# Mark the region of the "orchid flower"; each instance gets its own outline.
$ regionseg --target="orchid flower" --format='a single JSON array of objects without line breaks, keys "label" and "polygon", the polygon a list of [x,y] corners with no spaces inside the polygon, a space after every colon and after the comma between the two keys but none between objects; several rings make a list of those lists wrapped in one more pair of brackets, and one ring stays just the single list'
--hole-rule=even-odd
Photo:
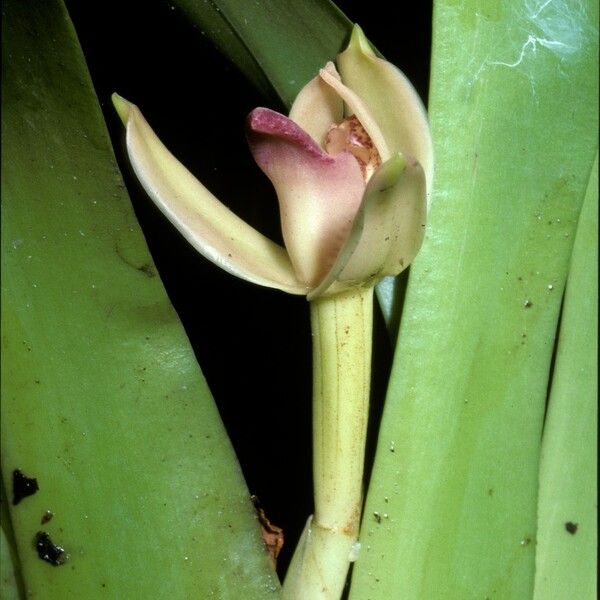
[{"label": "orchid flower", "polygon": [[199,252],[222,268],[246,280],[296,294],[307,294],[309,299],[355,287],[374,285],[382,276],[398,274],[409,265],[422,244],[431,176],[432,154],[429,131],[424,109],[415,91],[403,74],[390,64],[375,56],[361,30],[356,26],[349,47],[337,57],[342,77],[330,61],[300,92],[287,117],[266,108],[256,108],[247,119],[248,142],[258,164],[272,182],[278,195],[285,249],[263,236],[223,205],[172,156],[156,136],[137,107],[115,94],[112,99],[127,129],[127,147],[132,166],[152,200]]},{"label": "orchid flower", "polygon": [[359,27],[355,26],[348,48],[338,56],[339,72],[331,61],[299,92],[288,117],[266,108],[255,108],[247,118],[247,138],[256,162],[273,183],[279,201],[284,248],[257,232],[222,204],[171,155],[151,129],[137,107],[115,94],[112,100],[127,129],[127,150],[134,170],[151,198],[184,236],[204,256],[231,273],[249,281],[291,293],[308,295],[313,333],[313,471],[316,509],[309,519],[285,579],[282,593],[285,600],[335,600],[341,596],[351,559],[355,561],[362,500],[362,486],[371,365],[373,286],[384,276],[398,274],[410,264],[422,244],[432,177],[432,144],[424,108],[407,78],[391,64],[376,56]]}]

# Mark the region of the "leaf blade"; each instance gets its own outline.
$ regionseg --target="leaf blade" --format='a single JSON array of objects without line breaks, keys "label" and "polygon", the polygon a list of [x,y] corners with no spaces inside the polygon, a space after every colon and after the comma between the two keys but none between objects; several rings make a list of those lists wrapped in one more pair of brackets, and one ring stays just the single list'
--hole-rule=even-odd
[{"label": "leaf blade", "polygon": [[[17,467],[38,479],[39,491],[10,509],[25,585],[30,592],[47,598],[94,597],[107,591],[120,597],[191,597],[198,595],[277,597],[278,584],[268,564],[247,490],[217,412],[181,326],[159,280],[122,184],[77,39],[61,2],[9,2],[5,4],[3,68],[7,76],[3,97],[3,286],[2,472],[8,491],[12,490],[11,472]],[[42,528],[71,555],[67,564],[56,568],[39,559],[31,542]],[[47,509],[55,514],[44,526],[39,520]]]},{"label": "leaf blade", "polygon": [[565,297],[556,362],[542,444],[538,509],[538,539],[536,554],[535,600],[572,595],[579,598],[594,598],[596,589],[597,539],[597,401],[598,247],[598,161],[596,157],[578,226]]},{"label": "leaf blade", "polygon": [[310,0],[300,3],[291,3],[280,0],[262,0],[256,3],[247,3],[241,11],[237,0],[213,0],[208,4],[194,0],[177,0],[173,3],[193,22],[197,24],[258,88],[268,97],[272,97],[274,92],[289,109],[302,86],[315,76],[323,65],[340,51],[351,30],[351,24],[334,3],[327,0]]},{"label": "leaf blade", "polygon": [[[577,217],[596,143],[592,135],[597,92],[593,2],[574,15],[581,37],[571,52],[572,38],[545,46],[542,28],[574,16],[555,13],[565,5],[548,3],[536,26],[529,5],[466,2],[459,5],[441,0],[436,3],[430,113],[437,162],[430,223],[422,251],[413,264],[398,345],[363,522],[363,553],[354,570],[351,598],[376,597],[436,598],[501,596],[507,598],[529,598],[533,588],[537,479],[540,437],[552,345]],[[380,524],[372,517],[374,512],[390,516]],[[573,111],[565,119],[564,106]],[[548,149],[548,138],[557,146]]]}]

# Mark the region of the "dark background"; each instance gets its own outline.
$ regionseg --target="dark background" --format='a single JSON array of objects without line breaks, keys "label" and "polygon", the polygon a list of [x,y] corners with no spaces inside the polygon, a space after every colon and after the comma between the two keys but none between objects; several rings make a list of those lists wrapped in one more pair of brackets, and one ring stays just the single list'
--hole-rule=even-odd
[{"label": "dark background", "polygon": [[[148,121],[168,148],[220,199],[251,224],[280,242],[277,202],[271,186],[253,162],[244,137],[244,118],[255,107],[267,102],[178,10],[162,0],[149,0],[141,4],[119,0],[66,1],[84,51],[132,201],[166,289],[184,325],[224,421],[252,494],[258,495],[270,521],[284,528],[287,540],[278,565],[283,573],[306,518],[312,511],[311,448],[311,348],[308,304],[305,299],[243,282],[218,269],[191,249],[153,206],[129,170],[123,150],[123,129],[109,101],[113,90],[139,105]],[[359,23],[378,50],[407,74],[426,102],[428,82],[431,36],[431,2],[405,3],[384,0],[342,1],[336,2],[351,21]],[[380,315],[376,314],[372,420],[377,426],[391,362],[391,350]],[[286,112],[271,103],[268,107]],[[373,435],[369,448],[372,459]]]}]

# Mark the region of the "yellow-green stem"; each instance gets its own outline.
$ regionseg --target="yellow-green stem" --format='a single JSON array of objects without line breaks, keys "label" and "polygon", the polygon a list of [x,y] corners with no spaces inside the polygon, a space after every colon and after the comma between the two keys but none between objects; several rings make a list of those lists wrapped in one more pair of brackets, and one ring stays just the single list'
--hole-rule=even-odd
[{"label": "yellow-green stem", "polygon": [[373,289],[369,288],[317,299],[311,302],[311,322],[313,337],[313,468],[315,503],[315,515],[309,519],[290,566],[284,586],[284,599],[289,600],[337,600],[341,595],[358,535],[362,500],[364,458],[369,402],[371,365]]}]

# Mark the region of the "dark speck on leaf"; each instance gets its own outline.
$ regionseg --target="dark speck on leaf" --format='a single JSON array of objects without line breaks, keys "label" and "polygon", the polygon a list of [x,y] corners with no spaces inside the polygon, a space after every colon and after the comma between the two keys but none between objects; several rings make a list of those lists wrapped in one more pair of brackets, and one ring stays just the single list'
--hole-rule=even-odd
[{"label": "dark speck on leaf", "polygon": [[529,308],[533,306],[533,304],[530,300],[526,300],[524,303],[524,307],[527,308]]},{"label": "dark speck on leaf", "polygon": [[567,532],[573,535],[577,534],[576,533],[578,528],[578,524],[569,521],[565,523],[565,528]]},{"label": "dark speck on leaf", "polygon": [[381,523],[381,514],[380,516],[379,512],[375,512],[374,511],[373,516],[375,520],[378,524]]},{"label": "dark speck on leaf", "polygon": [[36,478],[30,478],[23,474],[18,468],[13,471],[13,505],[17,505],[23,498],[35,494],[39,489],[39,488]]},{"label": "dark speck on leaf", "polygon": [[54,566],[59,566],[64,564],[68,559],[68,555],[63,548],[53,543],[48,533],[41,531],[36,533],[35,541],[35,545],[39,558],[49,563]]},{"label": "dark speck on leaf", "polygon": [[53,518],[54,514],[49,510],[48,510],[42,515],[41,522],[42,525],[47,523]]},{"label": "dark speck on leaf", "polygon": [[138,270],[143,273],[150,278],[155,277],[156,274],[154,268],[151,264],[147,263],[138,267]]}]

